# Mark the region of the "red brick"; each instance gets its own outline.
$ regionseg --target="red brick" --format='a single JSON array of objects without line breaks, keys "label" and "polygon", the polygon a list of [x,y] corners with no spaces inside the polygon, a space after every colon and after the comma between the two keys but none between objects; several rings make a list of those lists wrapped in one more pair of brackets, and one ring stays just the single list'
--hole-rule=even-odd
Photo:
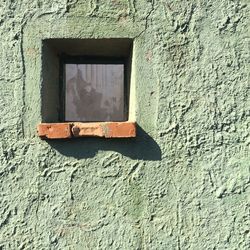
[{"label": "red brick", "polygon": [[105,137],[108,138],[126,138],[135,137],[136,135],[136,126],[134,122],[109,122],[111,123],[106,123],[105,128]]},{"label": "red brick", "polygon": [[93,122],[89,123],[76,122],[72,123],[43,123],[38,126],[38,134],[41,138],[46,139],[62,139],[74,137],[94,137],[117,138],[127,138],[136,136],[136,124],[133,122]]},{"label": "red brick", "polygon": [[75,137],[79,137],[92,136],[96,137],[115,138],[124,138],[135,137],[136,135],[136,126],[134,122],[97,122],[95,123],[74,123],[73,127],[72,128],[72,132]]},{"label": "red brick", "polygon": [[69,123],[41,123],[43,124],[39,124],[37,128],[39,136],[44,139],[63,139],[70,138],[72,137],[71,132],[71,124]]},{"label": "red brick", "polygon": [[83,123],[77,122],[79,123],[73,123],[72,132],[74,137],[86,137],[90,136],[97,137],[103,137],[104,135],[102,127],[99,125],[102,123]]}]

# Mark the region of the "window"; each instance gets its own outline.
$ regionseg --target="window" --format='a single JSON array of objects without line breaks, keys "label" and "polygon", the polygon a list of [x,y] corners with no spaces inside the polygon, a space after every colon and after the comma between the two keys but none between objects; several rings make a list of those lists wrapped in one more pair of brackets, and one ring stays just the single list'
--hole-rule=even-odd
[{"label": "window", "polygon": [[126,74],[126,61],[122,58],[98,58],[63,56],[61,64],[62,69],[61,84],[61,116],[63,121],[80,121],[84,122],[109,121],[125,121],[128,119],[127,112],[127,90],[125,78]]},{"label": "window", "polygon": [[43,41],[42,54],[42,123],[38,127],[38,131],[41,138],[68,138],[82,136],[121,137],[135,137],[135,123],[127,120],[129,120],[129,107],[130,73],[132,57],[132,39],[48,39]]}]

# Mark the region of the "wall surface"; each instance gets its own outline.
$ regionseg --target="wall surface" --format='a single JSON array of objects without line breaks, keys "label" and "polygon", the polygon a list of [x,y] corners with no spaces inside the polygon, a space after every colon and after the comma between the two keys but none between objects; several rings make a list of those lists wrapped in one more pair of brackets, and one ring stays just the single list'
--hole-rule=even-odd
[{"label": "wall surface", "polygon": [[[250,12],[248,0],[150,0],[0,0],[0,32],[1,36],[0,51],[0,197],[0,249],[130,249],[153,249],[157,250],[176,249],[192,249],[196,250],[213,249],[249,249],[250,243],[249,219],[250,179],[249,169],[250,165],[250,124],[249,59]],[[68,141],[41,141],[36,134],[36,126],[41,120],[41,71],[42,59],[41,40],[51,38],[103,38],[107,37],[134,38],[132,74],[134,93],[132,105],[138,125],[138,138],[130,140],[103,140],[91,138]]]}]

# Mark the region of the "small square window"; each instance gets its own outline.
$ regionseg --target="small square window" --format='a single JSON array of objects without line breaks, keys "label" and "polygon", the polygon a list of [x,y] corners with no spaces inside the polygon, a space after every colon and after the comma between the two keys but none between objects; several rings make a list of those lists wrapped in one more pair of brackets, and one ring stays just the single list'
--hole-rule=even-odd
[{"label": "small square window", "polygon": [[128,119],[126,109],[127,111],[127,96],[125,92],[127,91],[125,79],[126,63],[124,60],[115,58],[97,58],[75,57],[66,57],[64,56],[62,60],[61,69],[62,74],[61,103],[61,116],[63,120],[68,122],[73,121],[87,122],[112,121],[125,121]]},{"label": "small square window", "polygon": [[112,38],[110,39],[49,39],[43,40],[42,47],[42,86],[41,90],[42,98],[42,105],[41,109],[42,117],[42,122],[84,122],[129,121],[129,99],[133,43],[133,39],[121,38]]},{"label": "small square window", "polygon": [[84,136],[96,136],[108,138],[135,137],[136,133],[135,122],[130,120],[131,116],[128,109],[129,105],[129,98],[133,43],[132,39],[124,38],[106,39],[45,39],[42,43],[42,81],[41,88],[42,100],[41,107],[42,123],[38,126],[39,136],[42,138],[57,139]]}]

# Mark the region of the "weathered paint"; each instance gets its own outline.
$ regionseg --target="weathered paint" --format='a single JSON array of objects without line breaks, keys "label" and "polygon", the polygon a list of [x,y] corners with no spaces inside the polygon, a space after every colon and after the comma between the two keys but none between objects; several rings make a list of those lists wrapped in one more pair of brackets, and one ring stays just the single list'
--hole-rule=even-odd
[{"label": "weathered paint", "polygon": [[[250,121],[249,80],[249,1],[205,0],[196,1],[105,0],[59,0],[5,0],[0,2],[0,30],[1,34],[0,53],[1,62],[0,79],[1,110],[0,141],[0,209],[0,249],[182,249],[249,249],[249,125]],[[42,120],[41,109],[41,73],[42,61],[41,38],[100,38],[104,37],[128,37],[134,39],[131,110],[139,125],[137,138],[132,140],[107,140],[88,138],[66,141],[42,141],[36,134],[36,125]]]}]

